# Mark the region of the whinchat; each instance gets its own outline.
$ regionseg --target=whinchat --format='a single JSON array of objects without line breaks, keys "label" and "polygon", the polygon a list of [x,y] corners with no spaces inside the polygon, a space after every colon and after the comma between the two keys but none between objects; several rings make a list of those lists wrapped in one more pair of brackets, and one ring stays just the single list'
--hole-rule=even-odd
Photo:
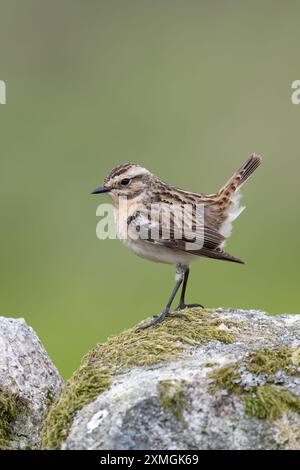
[{"label": "whinchat", "polygon": [[138,164],[128,163],[117,166],[107,175],[102,186],[94,190],[91,194],[107,193],[113,204],[118,236],[126,246],[139,256],[157,262],[172,264],[176,265],[176,283],[165,308],[161,314],[141,328],[147,328],[163,321],[168,315],[185,316],[177,313],[170,313],[171,305],[181,285],[182,289],[179,304],[175,312],[190,307],[203,306],[199,304],[185,304],[185,296],[189,273],[189,267],[190,263],[203,257],[228,261],[243,264],[244,262],[224,251],[224,246],[231,233],[232,223],[240,214],[244,208],[239,206],[240,188],[261,163],[261,157],[253,153],[217,193],[208,195],[183,190],[168,184]]}]

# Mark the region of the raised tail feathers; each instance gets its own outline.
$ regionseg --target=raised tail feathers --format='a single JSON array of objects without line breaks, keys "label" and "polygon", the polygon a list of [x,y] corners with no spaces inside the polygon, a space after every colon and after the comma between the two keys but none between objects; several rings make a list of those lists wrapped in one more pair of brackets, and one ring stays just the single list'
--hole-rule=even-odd
[{"label": "raised tail feathers", "polygon": [[222,193],[229,190],[231,193],[234,192],[243,185],[246,181],[253,173],[258,167],[261,163],[262,157],[254,153],[250,156],[240,168],[226,183],[220,190],[219,193]]}]

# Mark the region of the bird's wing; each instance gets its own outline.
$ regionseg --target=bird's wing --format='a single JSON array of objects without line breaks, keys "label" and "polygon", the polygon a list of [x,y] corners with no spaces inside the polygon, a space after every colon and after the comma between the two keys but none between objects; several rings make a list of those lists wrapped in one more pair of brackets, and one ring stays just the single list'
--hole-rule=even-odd
[{"label": "bird's wing", "polygon": [[170,217],[163,217],[160,211],[150,213],[138,210],[127,220],[128,226],[128,233],[131,238],[142,239],[147,243],[163,246],[176,250],[183,251],[194,255],[226,260],[236,262],[243,262],[219,249],[219,247],[225,238],[219,232],[212,228],[200,223],[196,230],[193,223],[196,219],[192,216],[190,221],[182,229],[182,219],[174,207],[170,206]]}]

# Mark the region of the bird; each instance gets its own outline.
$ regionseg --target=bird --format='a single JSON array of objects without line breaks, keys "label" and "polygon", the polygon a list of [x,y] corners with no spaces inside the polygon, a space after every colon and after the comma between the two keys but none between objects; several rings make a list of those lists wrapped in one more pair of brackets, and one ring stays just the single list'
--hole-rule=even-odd
[{"label": "bird", "polygon": [[[198,307],[204,308],[201,304],[185,304],[185,296],[190,270],[190,263],[203,258],[207,258],[242,264],[242,260],[223,250],[227,239],[231,236],[232,223],[241,213],[244,209],[239,202],[241,194],[240,189],[261,163],[262,159],[260,155],[253,153],[223,186],[218,192],[208,195],[201,193],[184,190],[166,183],[142,166],[136,163],[126,163],[114,167],[105,178],[102,185],[93,190],[91,194],[108,194],[113,204],[118,238],[131,250],[137,255],[148,260],[175,265],[176,270],[175,286],[162,313],[153,317],[150,322],[144,324],[139,328],[144,329],[153,327],[164,321],[167,316],[184,317],[183,310],[187,308]],[[181,286],[181,291],[179,303],[176,309],[171,313],[172,304]],[[198,220],[197,215],[200,207],[202,216]]]}]

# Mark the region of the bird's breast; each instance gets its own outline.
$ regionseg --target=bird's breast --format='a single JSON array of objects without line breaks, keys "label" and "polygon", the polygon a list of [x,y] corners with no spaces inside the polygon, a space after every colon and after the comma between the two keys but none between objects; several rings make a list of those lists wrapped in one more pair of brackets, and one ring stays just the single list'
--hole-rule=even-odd
[{"label": "bird's breast", "polygon": [[117,231],[117,235],[119,239],[123,241],[131,238],[130,230],[128,230],[128,219],[133,216],[136,211],[141,203],[140,201],[130,200],[125,200],[120,202],[117,206],[114,207],[114,215]]}]

